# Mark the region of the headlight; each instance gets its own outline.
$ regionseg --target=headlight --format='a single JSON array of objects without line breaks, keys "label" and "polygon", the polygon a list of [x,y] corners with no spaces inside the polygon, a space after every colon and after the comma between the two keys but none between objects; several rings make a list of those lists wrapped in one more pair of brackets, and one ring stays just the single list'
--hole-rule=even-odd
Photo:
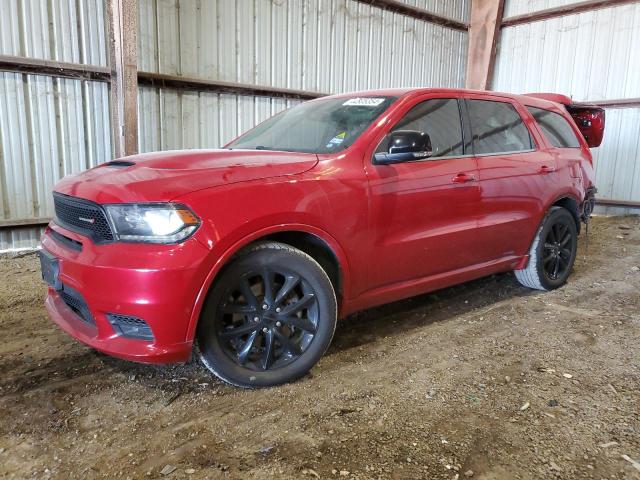
[{"label": "headlight", "polygon": [[156,204],[113,204],[104,206],[110,219],[118,240],[129,242],[167,243],[179,243],[194,233],[200,223],[199,218],[189,209],[185,205],[166,203]]}]

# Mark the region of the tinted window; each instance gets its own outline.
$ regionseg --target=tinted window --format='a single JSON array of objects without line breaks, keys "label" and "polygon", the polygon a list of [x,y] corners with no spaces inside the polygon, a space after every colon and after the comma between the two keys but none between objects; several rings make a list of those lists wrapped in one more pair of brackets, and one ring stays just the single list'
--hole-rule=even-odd
[{"label": "tinted window", "polygon": [[[394,127],[391,132],[399,130],[413,130],[427,133],[430,137],[433,154],[430,158],[463,155],[462,131],[458,103],[456,99],[432,99],[420,103],[412,108]],[[382,152],[388,151],[389,136],[387,136],[380,145],[377,151]]]},{"label": "tinted window", "polygon": [[474,150],[475,154],[488,154],[532,150],[533,144],[530,135],[520,116],[511,103],[475,100],[467,100],[468,109],[473,137]]},{"label": "tinted window", "polygon": [[267,120],[229,144],[226,148],[288,151],[316,153],[331,153],[343,150],[353,144],[366,129],[395,101],[397,97],[343,97],[322,99],[300,104]]},{"label": "tinted window", "polygon": [[580,146],[579,142],[574,132],[571,127],[563,116],[557,113],[546,110],[533,107],[526,107],[534,117],[540,126],[545,136],[554,147],[565,148],[575,148]]}]

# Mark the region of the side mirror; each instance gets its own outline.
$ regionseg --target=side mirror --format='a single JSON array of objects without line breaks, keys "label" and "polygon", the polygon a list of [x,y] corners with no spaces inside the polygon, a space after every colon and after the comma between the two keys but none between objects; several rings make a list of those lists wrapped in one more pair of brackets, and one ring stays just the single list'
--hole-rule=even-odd
[{"label": "side mirror", "polygon": [[383,165],[418,160],[428,158],[432,155],[432,150],[431,141],[429,135],[423,132],[408,130],[398,130],[390,134],[388,152],[379,152],[374,155],[374,163]]}]

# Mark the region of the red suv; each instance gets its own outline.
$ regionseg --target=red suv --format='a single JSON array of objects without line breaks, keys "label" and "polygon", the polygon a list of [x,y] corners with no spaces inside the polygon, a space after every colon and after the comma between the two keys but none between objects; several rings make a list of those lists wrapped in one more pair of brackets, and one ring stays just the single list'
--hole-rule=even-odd
[{"label": "red suv", "polygon": [[337,319],[353,312],[499,272],[514,270],[517,280],[529,287],[548,291],[565,283],[574,263],[580,220],[588,218],[593,205],[594,175],[589,147],[600,143],[604,127],[604,112],[598,108],[572,105],[569,98],[550,94],[515,95],[447,89],[405,89],[372,91],[332,96],[304,103],[275,116],[218,150],[194,150],[143,154],[112,161],[57,183],[54,194],[56,216],[42,238],[41,263],[44,280],[49,284],[46,307],[53,320],[66,332],[89,346],[114,356],[139,362],[164,363],[189,360],[195,341],[202,363],[221,379],[242,387],[274,386],[301,377],[319,360],[331,342]]}]

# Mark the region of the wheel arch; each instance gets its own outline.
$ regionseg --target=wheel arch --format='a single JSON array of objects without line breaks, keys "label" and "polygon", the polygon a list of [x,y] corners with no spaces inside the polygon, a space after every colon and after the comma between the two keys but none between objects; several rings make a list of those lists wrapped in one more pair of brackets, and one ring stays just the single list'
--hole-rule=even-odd
[{"label": "wheel arch", "polygon": [[565,195],[556,199],[549,207],[547,210],[547,213],[552,207],[557,206],[564,208],[570,212],[575,220],[576,227],[579,234],[581,229],[580,212],[580,206],[578,201],[573,197],[569,195]]},{"label": "wheel arch", "polygon": [[198,293],[188,326],[186,341],[193,341],[201,312],[208,293],[223,268],[237,255],[252,245],[265,241],[276,241],[290,245],[306,253],[316,260],[327,273],[335,290],[339,311],[349,291],[350,272],[346,255],[337,241],[324,230],[309,225],[299,224],[279,225],[261,229],[237,241],[214,261],[206,278]]}]

